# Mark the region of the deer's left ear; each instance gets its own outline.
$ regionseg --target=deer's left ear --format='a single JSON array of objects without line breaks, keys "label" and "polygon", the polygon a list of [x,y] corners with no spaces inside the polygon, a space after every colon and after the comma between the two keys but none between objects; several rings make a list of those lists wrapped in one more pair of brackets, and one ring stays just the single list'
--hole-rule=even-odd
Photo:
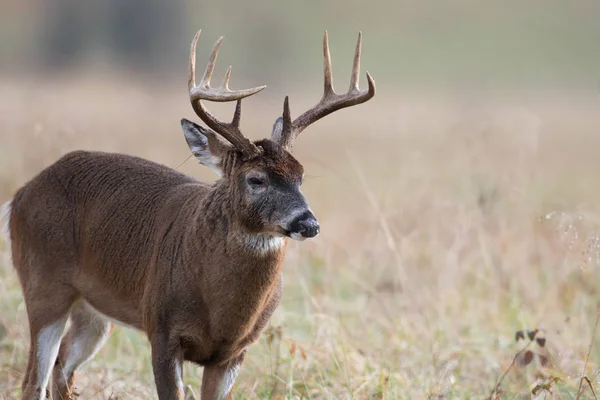
[{"label": "deer's left ear", "polygon": [[222,174],[222,161],[225,155],[228,150],[228,146],[220,141],[212,130],[203,127],[195,123],[184,118],[181,122],[182,129],[188,145],[191,151],[201,164],[214,170],[220,177]]},{"label": "deer's left ear", "polygon": [[290,137],[285,135],[283,131],[284,120],[283,117],[278,117],[273,126],[271,137],[271,140],[284,148],[291,153],[292,151],[292,141]]},{"label": "deer's left ear", "polygon": [[283,117],[278,117],[275,122],[273,126],[271,137],[271,140],[276,143],[281,144],[282,142],[283,121]]}]

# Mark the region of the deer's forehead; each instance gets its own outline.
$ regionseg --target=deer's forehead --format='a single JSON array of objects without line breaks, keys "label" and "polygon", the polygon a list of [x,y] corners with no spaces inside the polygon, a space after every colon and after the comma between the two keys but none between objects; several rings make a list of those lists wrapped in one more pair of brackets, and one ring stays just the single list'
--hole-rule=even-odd
[{"label": "deer's forehead", "polygon": [[301,180],[304,173],[304,168],[290,153],[280,147],[273,144],[265,140],[260,144],[263,149],[263,153],[259,156],[249,161],[245,162],[242,166],[243,172],[248,172],[252,170],[264,172],[271,177],[281,181],[296,182]]},{"label": "deer's forehead", "polygon": [[290,155],[278,156],[273,157],[268,154],[265,154],[257,160],[246,165],[244,169],[248,171],[253,170],[259,170],[275,178],[286,181],[296,181],[301,179],[304,173],[304,170],[302,165]]},{"label": "deer's forehead", "polygon": [[295,182],[301,181],[304,173],[304,170],[301,164],[292,158],[281,162],[277,162],[267,168],[267,173],[273,175],[279,179],[286,181]]}]

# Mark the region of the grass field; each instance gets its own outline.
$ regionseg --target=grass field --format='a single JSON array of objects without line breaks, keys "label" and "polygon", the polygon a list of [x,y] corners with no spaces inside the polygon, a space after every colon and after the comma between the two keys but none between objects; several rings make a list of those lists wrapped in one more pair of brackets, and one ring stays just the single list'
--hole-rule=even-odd
[{"label": "grass field", "polygon": [[[594,93],[538,92],[515,95],[382,91],[373,101],[350,111],[342,111],[312,127],[299,138],[295,154],[308,171],[304,191],[321,224],[322,232],[316,239],[290,245],[284,269],[284,299],[263,336],[250,350],[234,390],[237,399],[480,399],[488,397],[502,374],[508,371],[500,386],[499,398],[529,398],[536,385],[544,386],[534,398],[576,399],[581,376],[588,376],[595,391],[600,385],[600,334],[593,336],[600,298],[600,102]],[[81,148],[130,153],[175,167],[190,155],[177,122],[182,116],[192,117],[184,87],[163,87],[158,95],[132,82],[106,86],[92,79],[44,85],[2,82],[0,98],[11,99],[0,116],[0,202],[7,201],[17,188],[64,153]],[[101,352],[79,371],[77,387],[82,399],[155,399],[148,341],[142,334],[119,326]],[[20,290],[5,240],[0,238],[0,398],[18,399],[29,342],[27,319]],[[253,140],[266,135],[281,106],[280,99],[261,95],[246,102],[242,125]],[[535,341],[528,345],[538,355],[530,364],[510,366],[516,354],[529,340],[515,342],[515,331],[538,329],[546,340],[543,348]],[[203,179],[214,179],[213,173],[190,160],[178,169]],[[188,364],[184,378],[197,392],[203,371]],[[295,115],[318,98],[316,94],[291,97]],[[580,398],[594,398],[588,386]],[[230,108],[218,107],[224,117]]]}]

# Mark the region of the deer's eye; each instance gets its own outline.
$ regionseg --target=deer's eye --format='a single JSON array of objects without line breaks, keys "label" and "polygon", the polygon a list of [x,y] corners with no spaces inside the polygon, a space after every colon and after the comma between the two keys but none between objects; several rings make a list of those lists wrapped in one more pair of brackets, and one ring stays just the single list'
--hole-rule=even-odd
[{"label": "deer's eye", "polygon": [[252,186],[258,187],[263,186],[266,184],[266,180],[264,178],[256,177],[252,177],[248,178],[248,183]]}]

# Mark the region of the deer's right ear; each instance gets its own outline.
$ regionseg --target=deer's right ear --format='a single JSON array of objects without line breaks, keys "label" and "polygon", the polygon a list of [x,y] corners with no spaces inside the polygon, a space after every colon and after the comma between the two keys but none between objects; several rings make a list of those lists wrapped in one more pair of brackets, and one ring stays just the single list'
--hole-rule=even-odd
[{"label": "deer's right ear", "polygon": [[220,177],[222,174],[222,161],[228,149],[227,145],[220,141],[212,130],[203,127],[195,123],[184,118],[180,121],[186,141],[191,151],[201,164],[214,170]]}]

